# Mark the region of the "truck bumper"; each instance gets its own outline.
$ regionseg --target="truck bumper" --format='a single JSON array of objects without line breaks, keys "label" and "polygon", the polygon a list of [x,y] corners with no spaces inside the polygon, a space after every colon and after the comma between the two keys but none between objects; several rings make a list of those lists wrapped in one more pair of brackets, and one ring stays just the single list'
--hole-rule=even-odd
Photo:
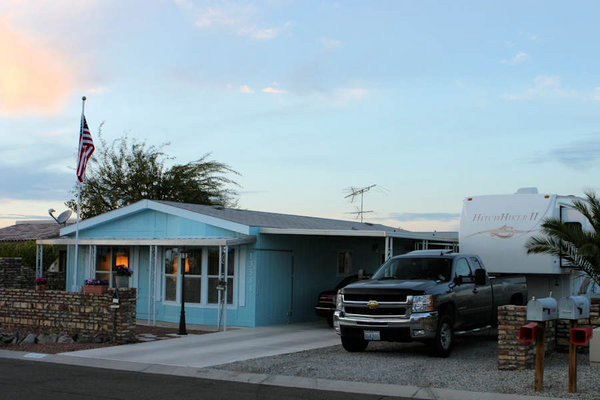
[{"label": "truck bumper", "polygon": [[338,335],[364,338],[364,331],[379,331],[381,340],[384,341],[394,341],[405,342],[427,340],[435,338],[437,330],[438,316],[437,312],[423,313],[414,313],[406,318],[386,318],[350,317],[345,315],[339,311],[334,312],[334,327]]}]

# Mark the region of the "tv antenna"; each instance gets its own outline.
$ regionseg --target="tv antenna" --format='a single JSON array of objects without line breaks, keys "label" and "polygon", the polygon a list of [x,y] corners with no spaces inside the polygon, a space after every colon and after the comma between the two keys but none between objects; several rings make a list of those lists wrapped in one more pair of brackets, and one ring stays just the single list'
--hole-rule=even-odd
[{"label": "tv antenna", "polygon": [[375,184],[368,186],[359,188],[351,187],[349,188],[350,194],[344,197],[347,198],[351,198],[350,201],[352,204],[356,198],[360,195],[360,207],[359,211],[353,212],[350,214],[357,214],[357,218],[361,217],[360,218],[360,222],[363,223],[363,214],[368,213],[374,212],[371,210],[365,212],[363,208],[364,202],[364,193],[368,192],[371,189],[376,186]]}]

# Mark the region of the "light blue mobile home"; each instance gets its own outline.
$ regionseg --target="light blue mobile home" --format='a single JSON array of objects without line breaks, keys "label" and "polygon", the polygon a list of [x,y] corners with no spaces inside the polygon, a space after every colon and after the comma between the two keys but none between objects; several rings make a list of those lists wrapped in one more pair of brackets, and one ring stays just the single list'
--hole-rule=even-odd
[{"label": "light blue mobile home", "polygon": [[[178,321],[183,291],[185,293],[186,319],[188,323],[217,325],[219,297],[227,298],[226,312],[220,317],[230,326],[259,326],[304,321],[316,318],[313,309],[319,292],[333,287],[345,276],[357,273],[359,268],[371,273],[388,257],[418,248],[447,247],[456,244],[456,236],[411,232],[382,225],[209,206],[161,201],[145,200],[80,222],[78,228],[73,225],[61,229],[61,238],[40,240],[37,245],[62,244],[67,246],[67,289],[78,291],[87,278],[107,279],[112,287],[117,264],[134,269],[129,285],[137,289],[137,318],[152,321]],[[79,247],[75,266],[76,229]]]}]

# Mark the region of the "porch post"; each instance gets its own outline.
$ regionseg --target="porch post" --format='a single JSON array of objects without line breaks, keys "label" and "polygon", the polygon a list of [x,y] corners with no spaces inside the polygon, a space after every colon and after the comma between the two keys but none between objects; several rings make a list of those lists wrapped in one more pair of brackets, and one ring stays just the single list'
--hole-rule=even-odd
[{"label": "porch post", "polygon": [[151,290],[152,284],[151,286],[152,279],[151,281],[151,276],[153,269],[153,265],[155,261],[155,256],[154,252],[155,246],[151,245],[149,247],[149,258],[148,281],[148,294],[147,317],[147,326],[151,325],[151,301],[152,295]]},{"label": "porch post", "polygon": [[159,264],[158,247],[156,244],[154,247],[154,289],[152,295],[152,310],[153,326],[156,326],[156,293],[158,290],[158,276],[160,271]]},{"label": "porch post", "polygon": [[224,273],[225,277],[224,306],[223,310],[224,316],[224,321],[223,328],[224,326],[224,331],[227,331],[227,310],[228,288],[228,247],[226,244],[224,248],[225,252],[225,265],[224,269],[225,271]]},{"label": "porch post", "polygon": [[222,308],[221,307],[222,294],[221,290],[218,290],[218,285],[219,287],[222,271],[222,246],[219,246],[219,263],[218,280],[217,284],[218,298],[218,318],[217,325],[218,331],[220,331],[221,323]]},{"label": "porch post", "polygon": [[36,244],[36,278],[41,277],[42,277],[43,267],[43,244]]}]

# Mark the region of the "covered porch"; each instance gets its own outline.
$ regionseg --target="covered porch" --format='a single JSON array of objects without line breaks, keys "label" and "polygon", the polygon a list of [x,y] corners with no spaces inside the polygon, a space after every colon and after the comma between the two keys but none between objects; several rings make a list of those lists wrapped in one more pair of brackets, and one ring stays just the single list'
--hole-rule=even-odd
[{"label": "covered porch", "polygon": [[86,279],[106,280],[110,287],[115,287],[116,266],[122,265],[133,269],[133,274],[129,280],[129,286],[137,289],[137,318],[145,320],[148,325],[155,325],[157,321],[178,321],[183,299],[189,320],[198,323],[223,326],[229,323],[242,326],[252,326],[252,316],[247,315],[249,310],[246,303],[246,267],[247,247],[257,241],[254,236],[241,237],[181,238],[175,239],[130,239],[82,238],[78,240],[77,262],[75,262],[75,239],[69,238],[46,239],[37,241],[38,254],[43,254],[43,245],[64,245],[67,249],[67,290],[80,291]]}]

